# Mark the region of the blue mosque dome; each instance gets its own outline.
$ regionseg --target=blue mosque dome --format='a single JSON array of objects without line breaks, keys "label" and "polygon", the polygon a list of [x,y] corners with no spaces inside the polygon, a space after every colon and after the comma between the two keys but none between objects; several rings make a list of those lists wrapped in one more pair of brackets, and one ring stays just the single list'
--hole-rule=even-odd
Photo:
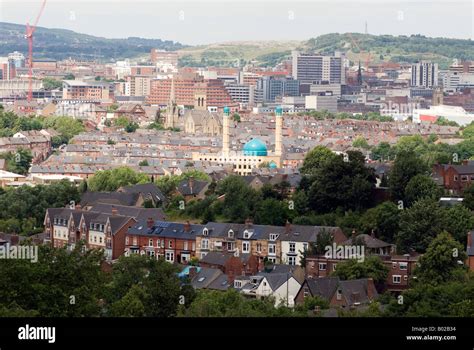
[{"label": "blue mosque dome", "polygon": [[246,143],[243,148],[243,152],[244,156],[267,156],[267,148],[264,142],[257,138],[254,138]]},{"label": "blue mosque dome", "polygon": [[275,169],[277,168],[277,164],[275,162],[271,161],[269,165],[270,170],[271,169]]}]

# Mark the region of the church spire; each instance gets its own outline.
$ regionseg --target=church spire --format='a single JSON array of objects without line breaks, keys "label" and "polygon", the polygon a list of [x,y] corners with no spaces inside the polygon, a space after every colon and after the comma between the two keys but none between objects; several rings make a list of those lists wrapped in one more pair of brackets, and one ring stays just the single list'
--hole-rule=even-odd
[{"label": "church spire", "polygon": [[358,71],[357,78],[357,82],[359,86],[361,86],[363,82],[362,75],[361,64],[359,59]]}]

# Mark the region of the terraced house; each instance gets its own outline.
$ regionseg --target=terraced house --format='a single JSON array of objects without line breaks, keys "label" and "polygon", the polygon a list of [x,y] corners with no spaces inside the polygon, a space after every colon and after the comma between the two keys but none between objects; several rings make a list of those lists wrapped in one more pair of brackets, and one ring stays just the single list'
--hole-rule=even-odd
[{"label": "terraced house", "polygon": [[158,258],[163,257],[167,261],[171,263],[178,263],[187,264],[196,254],[196,235],[202,231],[202,225],[197,225],[188,223],[179,223],[160,221],[154,221],[152,218],[147,220],[138,222],[133,226],[128,229],[125,239],[125,255],[136,254],[147,255]]}]

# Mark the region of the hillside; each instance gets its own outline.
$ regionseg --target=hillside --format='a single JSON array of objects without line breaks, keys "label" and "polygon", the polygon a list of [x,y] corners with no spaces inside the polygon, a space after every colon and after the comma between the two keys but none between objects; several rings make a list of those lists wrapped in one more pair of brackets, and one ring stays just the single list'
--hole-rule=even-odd
[{"label": "hillside", "polygon": [[180,50],[180,61],[182,65],[204,66],[209,65],[219,66],[231,64],[236,65],[239,60],[243,63],[252,61],[259,65],[273,65],[289,57],[293,49],[309,50],[325,54],[332,54],[337,50],[343,51],[351,61],[356,62],[360,60],[365,63],[368,59],[372,62],[388,61],[401,62],[414,62],[422,59],[431,60],[439,63],[441,68],[445,68],[451,63],[453,59],[474,60],[474,46],[471,40],[439,38],[431,38],[419,35],[405,36],[377,35],[354,33],[337,34],[333,33],[323,35],[304,41],[266,41],[232,42],[191,47]]},{"label": "hillside", "polygon": [[246,41],[242,42],[231,42],[219,43],[190,47],[179,50],[180,58],[180,64],[184,66],[238,66],[253,61],[260,65],[274,65],[285,58],[290,56],[292,50],[301,46],[302,42],[298,41]]},{"label": "hillside", "polygon": [[364,61],[368,59],[372,62],[386,61],[403,62],[414,62],[422,59],[431,60],[439,63],[442,68],[446,68],[453,59],[474,60],[474,43],[470,40],[439,38],[431,38],[419,35],[403,36],[379,35],[375,35],[355,33],[347,33],[343,34],[326,34],[309,40],[303,45],[308,49],[323,53],[331,53],[338,49],[346,52],[348,58],[355,62],[359,60]]},{"label": "hillside", "polygon": [[[134,37],[130,37],[125,39],[110,39],[77,33],[71,30],[59,29],[52,29],[41,27],[37,27],[34,36],[34,54],[35,58],[39,58],[62,59],[70,57],[79,57],[85,59],[92,59],[113,60],[117,59],[130,58],[149,53],[151,48],[157,48],[169,50],[183,49],[184,45],[170,41],[166,41],[159,39],[146,39]],[[25,26],[11,23],[0,22],[0,56],[4,56],[13,51],[19,51],[25,53],[28,51],[27,42],[25,38]]]}]

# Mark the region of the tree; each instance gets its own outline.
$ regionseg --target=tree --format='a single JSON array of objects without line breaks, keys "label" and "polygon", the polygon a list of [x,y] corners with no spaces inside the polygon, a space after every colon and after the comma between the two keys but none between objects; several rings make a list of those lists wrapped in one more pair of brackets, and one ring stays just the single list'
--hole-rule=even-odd
[{"label": "tree", "polygon": [[358,148],[369,149],[370,147],[367,141],[364,137],[360,136],[359,136],[353,141],[352,146]]},{"label": "tree", "polygon": [[372,191],[375,186],[375,178],[373,169],[365,167],[365,160],[363,156],[360,152],[355,152],[350,151],[346,162],[342,156],[337,156],[329,161],[324,161],[318,170],[316,170],[309,180],[311,184],[308,191],[308,198],[310,207],[316,211],[323,213],[333,211],[339,208],[346,210],[359,210],[367,207],[371,200]]},{"label": "tree", "polygon": [[419,259],[419,266],[415,269],[414,273],[420,283],[424,283],[436,285],[447,282],[448,281],[457,280],[465,274],[465,269],[462,263],[467,257],[464,251],[464,247],[445,231],[443,231],[435,237],[429,245],[425,252]]},{"label": "tree", "polygon": [[33,159],[31,151],[27,149],[20,148],[14,153],[9,152],[5,154],[0,154],[0,158],[6,159],[6,169],[11,172],[23,175],[27,175],[28,172],[31,165],[32,159]]},{"label": "tree", "polygon": [[471,122],[469,125],[465,126],[463,130],[462,131],[462,136],[467,139],[470,139],[474,137],[474,123]]},{"label": "tree", "polygon": [[332,275],[340,278],[343,280],[367,278],[372,278],[376,284],[380,284],[384,282],[388,275],[389,269],[382,261],[379,257],[375,256],[367,256],[362,263],[354,259],[351,259],[337,264],[337,268],[336,271],[332,272]]},{"label": "tree", "polygon": [[399,231],[399,223],[401,211],[393,202],[383,202],[377,206],[369,209],[362,215],[360,223],[360,230],[362,233],[369,234],[373,231],[375,232],[377,237],[392,244],[394,240],[394,235]]},{"label": "tree", "polygon": [[149,166],[149,164],[147,160],[145,159],[141,161],[140,161],[138,165],[141,166]]},{"label": "tree", "polygon": [[146,174],[136,172],[132,169],[128,167],[120,167],[109,170],[104,170],[96,172],[95,175],[88,180],[88,187],[90,191],[116,191],[119,187],[131,185],[147,183],[149,180]]},{"label": "tree", "polygon": [[467,208],[471,210],[474,210],[474,183],[472,184],[464,190],[463,195],[464,198],[462,204]]},{"label": "tree", "polygon": [[175,316],[178,310],[180,296],[182,295],[191,300],[187,300],[188,304],[192,302],[194,295],[177,277],[177,270],[175,266],[166,262],[162,259],[157,260],[148,256],[133,255],[129,257],[122,256],[113,266],[111,281],[106,290],[106,300],[108,305],[106,313],[111,316],[135,316],[158,317],[168,317]]},{"label": "tree", "polygon": [[61,139],[61,143],[68,143],[71,138],[85,130],[84,126],[80,120],[71,117],[65,116],[54,116],[50,117],[43,118],[43,128],[52,128],[57,131],[60,135]]},{"label": "tree", "polygon": [[53,90],[62,88],[62,81],[51,78],[44,78],[43,81],[43,86],[45,90]]},{"label": "tree", "polygon": [[431,199],[438,200],[441,195],[441,191],[437,184],[428,176],[422,174],[418,174],[411,178],[407,184],[404,192],[405,194],[405,201],[407,206],[411,205],[415,202],[420,199],[426,198]]},{"label": "tree", "polygon": [[136,131],[139,127],[139,125],[138,124],[134,122],[132,122],[128,123],[125,127],[125,131],[128,133],[132,133]]},{"label": "tree", "polygon": [[389,180],[388,180],[391,193],[394,199],[405,199],[405,189],[409,181],[415,176],[421,174],[426,174],[428,169],[426,165],[422,163],[413,151],[407,151],[403,150],[398,152],[393,166],[389,174]]},{"label": "tree", "polygon": [[246,219],[253,213],[254,205],[258,202],[257,197],[257,193],[251,188],[247,184],[240,176],[232,175],[219,182],[215,192],[219,195],[225,195],[223,205],[223,215],[231,221],[234,222],[242,222]]},{"label": "tree", "polygon": [[69,73],[64,76],[64,80],[75,80],[75,76],[73,74]]},{"label": "tree", "polygon": [[317,146],[310,151],[309,151],[305,157],[303,164],[301,168],[301,173],[309,175],[313,174],[327,162],[334,160],[338,156],[326,147],[322,146]]},{"label": "tree", "polygon": [[10,308],[13,303],[23,310],[36,311],[39,316],[46,317],[85,317],[100,316],[100,305],[99,301],[102,297],[105,279],[100,269],[100,265],[104,258],[103,252],[96,250],[83,251],[83,245],[79,242],[73,250],[69,252],[64,248],[59,249],[44,245],[38,246],[38,260],[35,264],[27,260],[17,259],[0,259],[0,272],[2,276],[0,283],[0,306]]},{"label": "tree", "polygon": [[437,236],[443,229],[443,223],[444,219],[442,210],[437,202],[431,199],[423,199],[414,203],[410,208],[403,210],[400,216],[400,228],[396,238],[397,247],[400,252],[408,253],[411,248],[418,252],[423,253],[431,242],[433,238]]},{"label": "tree", "polygon": [[281,226],[285,224],[289,218],[288,205],[286,202],[272,198],[267,198],[257,204],[255,214],[255,223],[263,225],[276,225]]},{"label": "tree", "polygon": [[456,206],[445,208],[447,207],[443,207],[443,229],[453,236],[458,242],[465,246],[467,237],[466,233],[472,230],[474,226],[474,216],[472,211],[468,209],[461,205],[454,205]]}]

